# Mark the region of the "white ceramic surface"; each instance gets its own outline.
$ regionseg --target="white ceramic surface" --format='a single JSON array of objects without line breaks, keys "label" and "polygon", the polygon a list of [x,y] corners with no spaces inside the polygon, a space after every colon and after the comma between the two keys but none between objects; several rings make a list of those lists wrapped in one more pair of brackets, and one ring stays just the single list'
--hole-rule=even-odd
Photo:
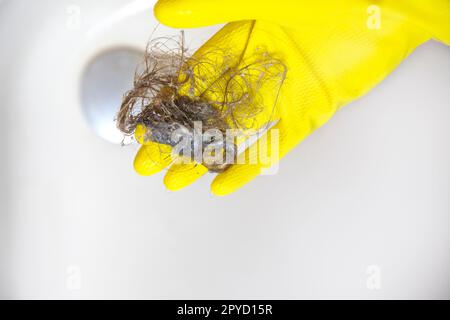
[{"label": "white ceramic surface", "polygon": [[[88,0],[0,0],[0,130],[2,141],[0,167],[0,296],[7,298],[370,298],[450,298],[450,89],[450,49],[432,41],[422,46],[385,81],[368,95],[339,112],[331,122],[310,137],[284,160],[277,175],[262,177],[232,196],[220,198],[211,197],[208,186],[213,176],[208,176],[182,192],[172,193],[164,189],[161,174],[151,178],[141,178],[131,170],[135,147],[121,147],[99,137],[80,106],[81,77],[90,60],[107,50],[122,48],[142,49],[156,24],[151,11],[153,1]],[[186,32],[191,46],[197,46],[219,27]]]}]

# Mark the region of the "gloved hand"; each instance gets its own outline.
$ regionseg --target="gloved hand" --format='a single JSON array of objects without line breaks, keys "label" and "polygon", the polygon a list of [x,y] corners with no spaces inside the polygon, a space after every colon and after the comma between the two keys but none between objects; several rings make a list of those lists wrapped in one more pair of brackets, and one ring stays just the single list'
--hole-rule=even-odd
[{"label": "gloved hand", "polygon": [[[155,15],[162,24],[178,28],[190,28],[230,22],[198,50],[199,54],[211,48],[220,48],[225,51],[247,54],[262,46],[286,64],[288,72],[278,102],[277,125],[268,132],[269,137],[275,128],[279,134],[279,147],[276,155],[269,155],[270,163],[284,156],[313,131],[327,122],[339,108],[365,94],[383,79],[419,45],[432,38],[450,45],[450,0],[348,0],[342,1],[324,0],[160,0],[155,7]],[[237,164],[217,176],[210,187],[214,195],[226,195],[233,192],[260,174],[262,169],[273,163]],[[160,158],[160,146],[154,143],[146,143],[137,154],[135,161],[135,170],[142,175],[151,175],[161,170],[172,162],[169,157]],[[175,164],[167,171],[164,182],[168,190],[178,190],[190,184],[208,171],[203,165]],[[139,128],[136,133],[137,141],[142,141],[143,129]],[[251,146],[243,157],[252,154]]]}]

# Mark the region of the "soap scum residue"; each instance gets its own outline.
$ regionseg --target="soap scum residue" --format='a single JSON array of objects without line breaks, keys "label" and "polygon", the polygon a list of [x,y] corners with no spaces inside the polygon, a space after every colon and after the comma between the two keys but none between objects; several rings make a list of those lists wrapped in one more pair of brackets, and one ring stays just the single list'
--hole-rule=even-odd
[{"label": "soap scum residue", "polygon": [[236,57],[220,49],[212,49],[202,54],[190,55],[184,44],[184,33],[179,36],[158,38],[149,42],[142,64],[137,69],[134,82],[134,88],[125,94],[117,119],[117,128],[126,135],[133,135],[138,128],[145,131],[144,142],[154,142],[161,145],[161,154],[167,153],[167,146],[173,147],[171,152],[207,167],[210,172],[223,172],[235,161],[238,151],[238,140],[242,140],[270,125],[274,118],[279,93],[288,71],[282,61],[273,57],[266,51],[260,48],[248,57],[237,62]]}]

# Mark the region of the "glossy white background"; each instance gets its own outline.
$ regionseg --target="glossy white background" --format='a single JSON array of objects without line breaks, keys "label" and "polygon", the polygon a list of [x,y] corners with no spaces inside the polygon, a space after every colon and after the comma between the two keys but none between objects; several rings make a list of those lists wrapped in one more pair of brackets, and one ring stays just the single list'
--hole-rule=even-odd
[{"label": "glossy white background", "polygon": [[[450,48],[431,41],[418,49],[388,78],[368,95],[346,107],[283,160],[278,175],[261,177],[234,195],[224,198],[211,197],[208,186],[213,177],[209,176],[182,192],[172,193],[164,189],[161,174],[151,178],[137,177],[131,166],[136,147],[121,147],[99,138],[88,124],[80,105],[80,77],[89,60],[105,50],[120,47],[142,49],[156,24],[151,11],[153,1],[112,1],[0,0],[0,130],[2,141],[0,166],[0,298],[250,298],[450,298],[450,89]],[[189,43],[194,47],[209,37],[217,28],[187,32]],[[79,26],[70,19],[73,6],[81,8]],[[374,278],[373,270],[380,271],[380,286],[367,286]]]}]

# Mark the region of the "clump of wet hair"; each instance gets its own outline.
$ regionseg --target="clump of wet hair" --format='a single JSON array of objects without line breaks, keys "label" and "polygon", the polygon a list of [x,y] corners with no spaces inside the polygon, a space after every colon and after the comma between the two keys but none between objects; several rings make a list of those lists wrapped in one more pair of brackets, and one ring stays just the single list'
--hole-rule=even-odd
[{"label": "clump of wet hair", "polygon": [[[147,46],[143,61],[136,71],[133,89],[125,93],[117,118],[117,128],[126,135],[133,135],[139,124],[147,129],[145,139],[172,147],[178,142],[173,140],[173,133],[180,129],[188,135],[192,134],[196,123],[201,123],[202,131],[217,130],[225,136],[229,129],[244,131],[259,129],[264,125],[268,125],[274,112],[279,91],[286,76],[286,67],[281,61],[272,57],[265,50],[260,50],[244,62],[219,48],[191,56],[184,44],[184,33],[177,37],[168,37],[153,39]],[[263,101],[260,89],[269,83],[274,92],[272,101]],[[204,164],[211,172],[220,172],[225,170],[230,164]],[[227,142],[223,146],[224,152],[232,152],[233,160],[237,155],[237,145]],[[204,150],[210,141],[201,143]],[[264,110],[266,117],[258,117]]]}]

